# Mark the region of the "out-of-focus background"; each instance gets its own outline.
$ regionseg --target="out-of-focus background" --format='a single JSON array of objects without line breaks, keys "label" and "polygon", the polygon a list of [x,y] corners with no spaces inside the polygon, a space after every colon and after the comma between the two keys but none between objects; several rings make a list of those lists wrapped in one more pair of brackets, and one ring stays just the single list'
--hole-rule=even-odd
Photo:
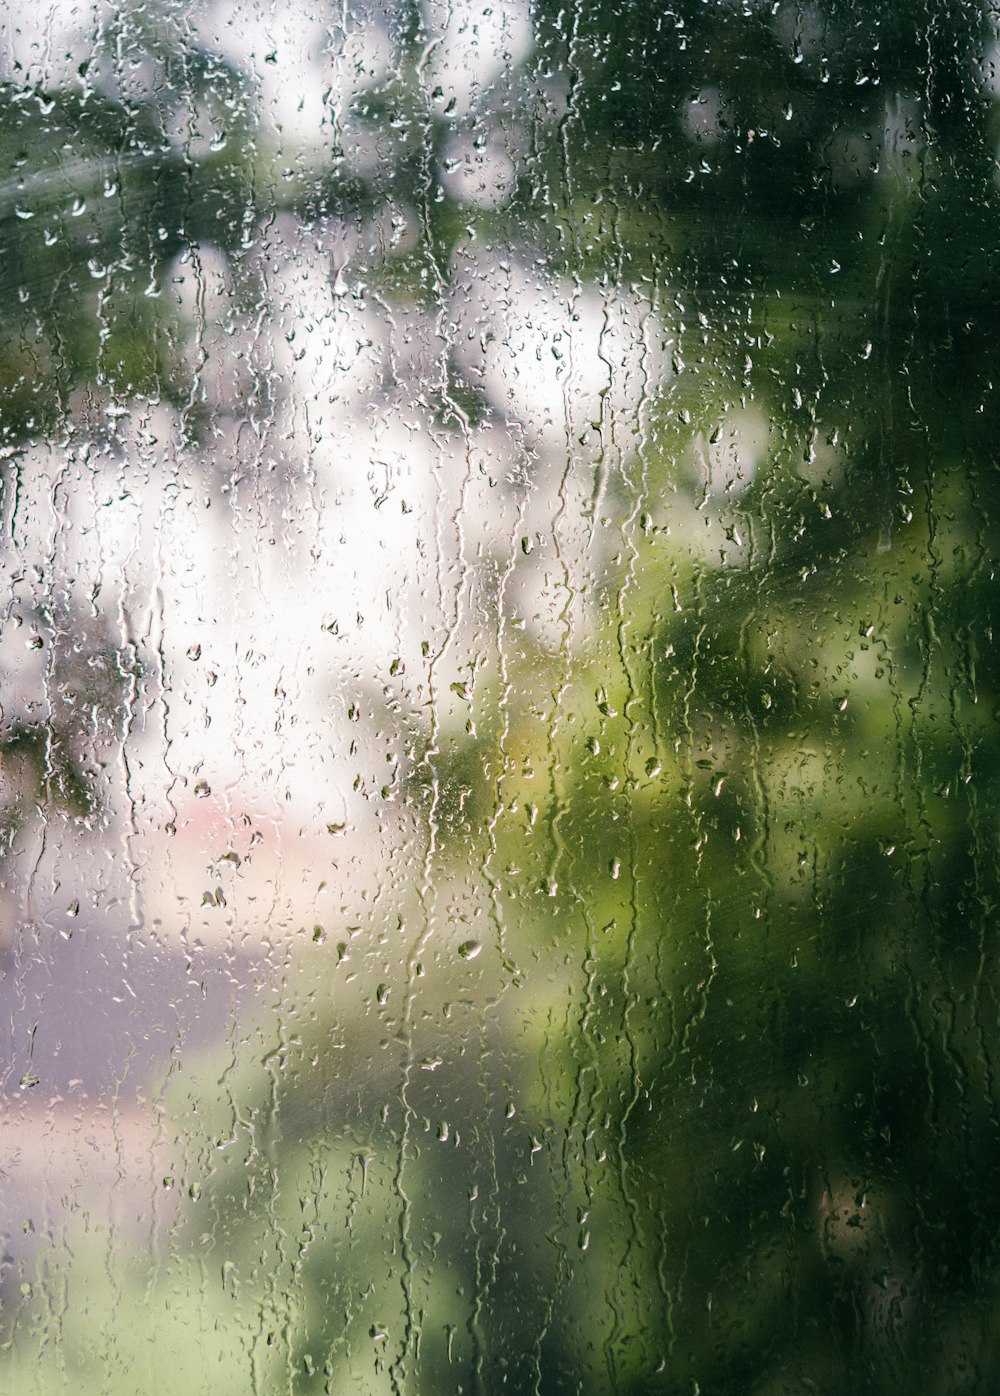
[{"label": "out-of-focus background", "polygon": [[722,0],[359,4],[13,3],[0,19],[0,1035],[0,1390],[22,1394],[648,1393],[984,1396],[1000,1387],[997,950],[1000,661],[996,649],[1000,248],[1000,16],[980,3]]}]

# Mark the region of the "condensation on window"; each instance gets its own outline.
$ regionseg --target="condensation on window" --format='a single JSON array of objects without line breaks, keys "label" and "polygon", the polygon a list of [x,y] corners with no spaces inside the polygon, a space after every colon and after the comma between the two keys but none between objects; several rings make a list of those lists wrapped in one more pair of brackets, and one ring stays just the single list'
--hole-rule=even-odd
[{"label": "condensation on window", "polygon": [[580,0],[64,3],[11,4],[0,26],[0,1177],[0,1389],[50,1396],[490,1393],[763,1396],[807,1392],[980,1396],[998,1389],[997,958],[1000,667],[994,638],[1000,510],[994,313],[1000,291],[1000,20],[989,7],[866,0]]}]

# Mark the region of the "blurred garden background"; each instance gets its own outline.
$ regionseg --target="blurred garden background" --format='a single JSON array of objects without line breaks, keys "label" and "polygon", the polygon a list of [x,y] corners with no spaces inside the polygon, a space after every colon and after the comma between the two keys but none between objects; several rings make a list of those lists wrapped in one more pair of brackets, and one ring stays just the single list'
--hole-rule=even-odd
[{"label": "blurred garden background", "polygon": [[673,0],[244,3],[11,0],[0,20],[0,533],[3,559],[0,640],[0,1391],[118,1396],[494,1393],[665,1396],[987,1396],[1000,1390],[1000,1141],[997,991],[1000,460],[995,381],[1000,368],[1000,11],[963,0]]}]

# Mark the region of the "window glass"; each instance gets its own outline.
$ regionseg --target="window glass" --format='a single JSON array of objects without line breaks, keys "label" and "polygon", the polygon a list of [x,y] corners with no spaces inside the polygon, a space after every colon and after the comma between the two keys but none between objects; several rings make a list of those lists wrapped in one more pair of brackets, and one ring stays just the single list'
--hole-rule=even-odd
[{"label": "window glass", "polygon": [[998,1387],[997,931],[1000,671],[996,648],[1000,20],[988,6],[864,0],[526,0],[59,3],[8,6],[0,49],[0,1111],[0,1389],[85,1396],[401,1393],[920,1393],[972,1396]]}]

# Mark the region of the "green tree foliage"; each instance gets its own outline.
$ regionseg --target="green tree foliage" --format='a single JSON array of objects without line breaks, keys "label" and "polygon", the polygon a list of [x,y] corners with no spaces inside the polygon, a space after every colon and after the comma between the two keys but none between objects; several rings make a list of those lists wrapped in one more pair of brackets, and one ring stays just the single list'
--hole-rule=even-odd
[{"label": "green tree foliage", "polygon": [[[509,640],[463,684],[436,694],[401,792],[427,846],[363,931],[387,948],[352,959],[352,927],[330,928],[290,960],[280,1013],[251,1032],[245,1060],[207,1065],[169,1104],[189,1171],[167,1181],[180,1202],[166,1258],[134,1257],[135,1290],[96,1287],[69,1308],[62,1348],[76,1390],[191,1390],[279,1392],[476,1390],[551,1393],[990,1393],[998,1384],[996,905],[1000,672],[995,657],[997,278],[1000,261],[992,14],[968,4],[599,3],[536,6],[531,55],[468,119],[451,113],[425,77],[431,20],[415,7],[392,16],[401,62],[358,94],[349,120],[379,135],[376,170],[352,168],[350,144],[281,192],[247,129],[223,150],[171,139],[162,93],[240,94],[244,77],[205,58],[140,107],[112,93],[6,93],[4,432],[11,445],[67,420],[73,391],[170,394],[184,403],[183,324],[146,287],[181,249],[219,243],[235,262],[260,213],[412,219],[418,236],[387,243],[376,271],[386,302],[440,308],[471,228],[498,265],[513,247],[577,289],[642,290],[668,330],[629,440],[619,438],[603,395],[593,405],[601,449],[559,468],[594,471],[589,575],[573,574],[560,528],[483,571],[546,566],[565,634],[556,651],[523,628],[500,582],[496,615]],[[470,209],[441,183],[449,133],[459,121],[524,143],[507,206]],[[470,430],[505,411],[444,346],[428,394],[441,430]],[[95,207],[75,223],[63,213],[69,124]],[[89,1324],[116,1329],[115,1358],[83,1336]]]}]

